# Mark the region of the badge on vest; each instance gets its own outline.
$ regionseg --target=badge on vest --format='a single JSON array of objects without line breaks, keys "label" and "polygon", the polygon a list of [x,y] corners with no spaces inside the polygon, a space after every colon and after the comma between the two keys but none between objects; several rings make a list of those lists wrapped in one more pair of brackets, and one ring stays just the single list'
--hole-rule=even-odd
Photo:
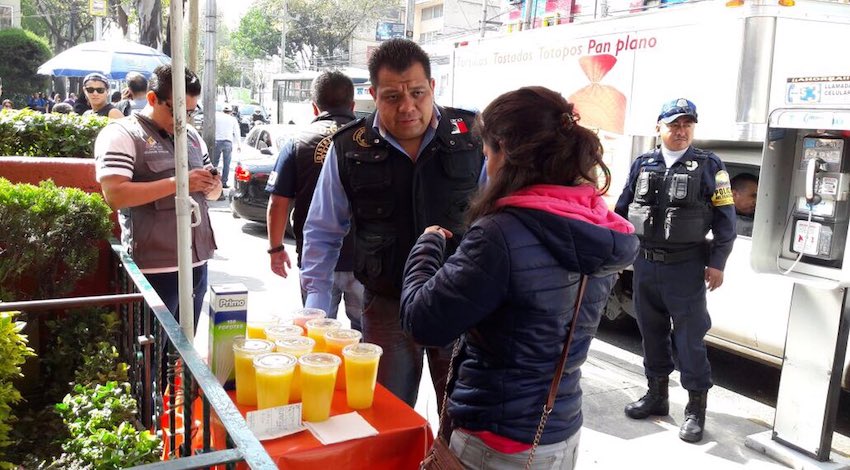
[{"label": "badge on vest", "polygon": [[354,133],[352,137],[353,141],[358,145],[362,147],[371,147],[371,144],[368,143],[364,137],[365,133],[365,127],[359,127]]},{"label": "badge on vest", "polygon": [[462,118],[454,118],[450,120],[452,128],[451,134],[465,134],[469,132],[467,126],[465,122]]},{"label": "badge on vest", "polygon": [[715,176],[715,190],[711,198],[713,206],[718,207],[734,204],[731,188],[730,179],[728,173],[723,170],[719,170]]},{"label": "badge on vest", "polygon": [[332,141],[332,136],[327,136],[322,139],[317,146],[314,152],[314,163],[319,164],[323,163],[331,145]]}]

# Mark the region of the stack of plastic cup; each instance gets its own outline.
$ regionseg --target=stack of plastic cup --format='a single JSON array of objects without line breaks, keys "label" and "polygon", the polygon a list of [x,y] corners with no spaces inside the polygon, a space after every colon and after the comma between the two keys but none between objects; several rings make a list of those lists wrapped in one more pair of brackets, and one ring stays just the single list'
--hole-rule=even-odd
[{"label": "stack of plastic cup", "polygon": [[280,318],[275,315],[260,319],[254,318],[247,322],[247,337],[250,338],[266,339],[265,329],[274,325],[276,325],[280,322]]},{"label": "stack of plastic cup", "polygon": [[[359,331],[351,329],[337,329],[325,332],[325,338],[326,352],[333,354],[343,360],[342,352],[343,348],[351,344],[355,344],[360,342],[362,335]],[[338,371],[335,390],[345,390],[344,360]]]},{"label": "stack of plastic cup", "polygon": [[302,389],[302,420],[312,422],[320,422],[329,419],[332,401],[334,393],[335,379],[338,368],[341,361],[337,356],[325,353],[310,353],[299,358],[299,366],[301,371]]},{"label": "stack of plastic cup", "polygon": [[292,312],[291,317],[292,324],[300,326],[306,330],[306,322],[313,319],[324,318],[328,315],[323,310],[315,308],[301,308]]},{"label": "stack of plastic cup", "polygon": [[341,329],[341,322],[335,319],[320,318],[318,319],[309,320],[306,324],[307,336],[314,339],[317,342],[313,352],[326,352],[325,341],[325,333],[332,330]]},{"label": "stack of plastic cup", "polygon": [[256,356],[274,351],[275,345],[273,342],[261,339],[249,339],[238,337],[233,342],[234,359],[236,382],[236,393],[237,403],[242,405],[257,406],[257,401],[256,376],[253,361]]},{"label": "stack of plastic cup", "polygon": [[[276,351],[289,354],[298,358],[304,355],[312,352],[315,345],[315,341],[307,337],[300,336],[296,337],[289,337],[277,340],[275,342]],[[301,389],[300,366],[296,366],[290,390],[289,402],[292,403],[301,401],[302,397]]]},{"label": "stack of plastic cup", "polygon": [[256,373],[257,401],[257,409],[263,409],[286,405],[289,403],[291,385],[297,360],[293,355],[275,352],[255,356],[253,362]]},{"label": "stack of plastic cup", "polygon": [[383,351],[380,346],[369,343],[360,343],[344,347],[342,353],[344,357],[345,365],[347,405],[353,409],[363,409],[372,407],[376,383],[379,361]]},{"label": "stack of plastic cup", "polygon": [[276,324],[268,327],[265,330],[266,339],[273,341],[293,336],[304,336],[305,332],[303,328],[297,325]]}]

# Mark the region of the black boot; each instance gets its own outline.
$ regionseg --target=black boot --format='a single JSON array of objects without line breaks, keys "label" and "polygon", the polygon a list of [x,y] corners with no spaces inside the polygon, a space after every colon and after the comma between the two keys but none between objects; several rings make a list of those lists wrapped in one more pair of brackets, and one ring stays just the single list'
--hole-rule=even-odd
[{"label": "black boot", "polygon": [[687,442],[694,443],[702,440],[705,423],[707,395],[707,391],[689,391],[689,401],[685,409],[685,420],[680,429],[679,438]]},{"label": "black boot", "polygon": [[651,415],[658,416],[665,416],[669,414],[668,390],[669,381],[668,377],[648,377],[648,392],[640,399],[627,405],[624,410],[626,415],[633,419],[644,419]]}]

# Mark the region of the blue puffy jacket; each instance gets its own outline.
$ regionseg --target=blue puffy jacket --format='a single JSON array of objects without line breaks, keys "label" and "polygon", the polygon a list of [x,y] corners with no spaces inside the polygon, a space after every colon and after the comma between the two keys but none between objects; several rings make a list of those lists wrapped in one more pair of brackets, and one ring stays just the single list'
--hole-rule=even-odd
[{"label": "blue puffy jacket", "polygon": [[581,273],[590,276],[554,409],[546,425],[541,441],[543,445],[564,441],[578,431],[582,425],[580,371],[617,272],[631,264],[637,254],[638,240],[636,236],[533,209],[508,208],[504,211],[484,217],[475,223],[465,236],[456,253],[443,263],[444,238],[436,234],[422,234],[411,252],[406,266],[401,308],[403,328],[423,345],[444,346],[464,334],[464,347],[455,362],[456,378],[447,407],[454,427],[462,427],[472,431],[489,431],[519,442],[532,443],[534,436],[573,313]]}]

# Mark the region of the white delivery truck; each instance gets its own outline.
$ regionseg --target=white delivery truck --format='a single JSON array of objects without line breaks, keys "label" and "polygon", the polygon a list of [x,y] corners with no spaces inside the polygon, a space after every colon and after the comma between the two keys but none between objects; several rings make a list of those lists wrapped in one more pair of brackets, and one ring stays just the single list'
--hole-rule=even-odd
[{"label": "white delivery truck", "polygon": [[[695,146],[715,151],[727,165],[732,177],[741,172],[758,173],[763,165],[762,148],[770,112],[778,108],[809,107],[850,108],[850,55],[843,50],[850,39],[850,4],[799,0],[784,3],[743,1],[743,5],[730,6],[723,0],[707,0],[659,7],[591,21],[570,23],[508,33],[492,38],[473,38],[425,47],[431,55],[436,99],[440,104],[481,110],[500,93],[528,85],[540,85],[555,89],[577,105],[582,125],[596,129],[604,146],[606,162],[613,172],[613,183],[607,199],[612,207],[622,189],[632,158],[654,146],[656,118],[662,103],[683,96],[696,103],[699,114]],[[750,266],[751,237],[739,235],[726,268],[724,285],[707,296],[713,325],[706,339],[710,344],[776,366],[781,365],[793,282],[783,277],[755,273]],[[609,318],[633,313],[630,297],[630,273],[623,274],[606,312]],[[850,363],[845,365],[843,387],[850,389]]]}]

